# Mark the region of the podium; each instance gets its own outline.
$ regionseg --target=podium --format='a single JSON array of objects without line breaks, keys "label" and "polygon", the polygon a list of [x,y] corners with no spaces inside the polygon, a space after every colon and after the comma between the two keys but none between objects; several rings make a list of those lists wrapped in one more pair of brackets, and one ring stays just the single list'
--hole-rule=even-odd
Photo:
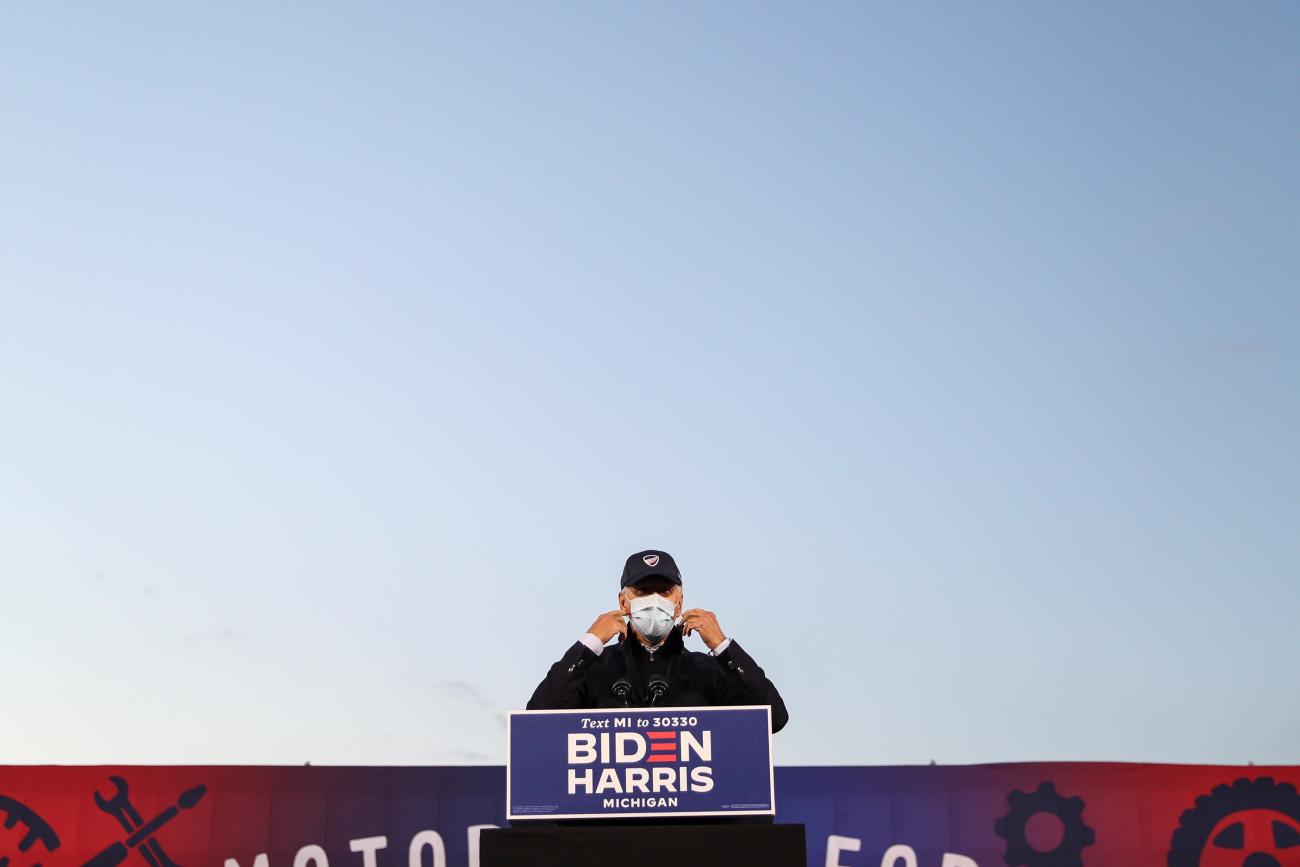
[{"label": "podium", "polygon": [[507,721],[507,829],[485,829],[480,838],[481,867],[540,865],[627,867],[681,863],[704,865],[746,864],[755,867],[803,867],[806,859],[803,825],[774,825],[775,801],[771,740],[771,708],[766,706],[510,712]]},{"label": "podium", "polygon": [[803,824],[674,824],[668,819],[641,825],[570,826],[546,825],[483,830],[480,839],[480,866],[485,867],[662,867],[672,864],[724,867],[729,864],[750,867],[805,867],[805,830]]}]

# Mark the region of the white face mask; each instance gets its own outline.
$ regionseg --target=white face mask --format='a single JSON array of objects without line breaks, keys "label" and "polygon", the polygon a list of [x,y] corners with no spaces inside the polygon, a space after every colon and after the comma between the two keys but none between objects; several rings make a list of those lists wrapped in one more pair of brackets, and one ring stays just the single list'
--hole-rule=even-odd
[{"label": "white face mask", "polygon": [[641,636],[653,643],[661,642],[668,634],[676,622],[676,605],[668,599],[658,594],[645,595],[629,599],[630,620],[632,625]]}]

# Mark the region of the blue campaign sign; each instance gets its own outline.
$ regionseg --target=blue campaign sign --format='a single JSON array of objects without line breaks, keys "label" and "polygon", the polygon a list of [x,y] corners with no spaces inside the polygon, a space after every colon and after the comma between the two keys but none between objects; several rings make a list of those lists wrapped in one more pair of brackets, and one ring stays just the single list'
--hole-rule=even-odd
[{"label": "blue campaign sign", "polygon": [[769,706],[511,712],[508,718],[507,819],[571,819],[687,816],[775,815]]}]

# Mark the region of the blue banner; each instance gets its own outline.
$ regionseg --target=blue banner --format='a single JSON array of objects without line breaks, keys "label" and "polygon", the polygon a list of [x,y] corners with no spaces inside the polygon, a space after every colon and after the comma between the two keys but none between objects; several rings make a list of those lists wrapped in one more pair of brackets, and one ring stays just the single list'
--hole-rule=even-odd
[{"label": "blue banner", "polygon": [[[1034,763],[935,767],[778,767],[775,771],[778,822],[805,824],[809,867],[1300,867],[1300,766],[1206,766],[1093,763]],[[506,825],[505,767],[0,766],[0,861],[15,867],[81,867],[112,852],[127,867],[478,867],[478,839],[484,828]]]},{"label": "blue banner", "polygon": [[508,721],[509,758],[507,780],[507,809],[509,819],[620,818],[661,816],[772,815],[774,808],[769,707],[651,709],[512,712]]}]

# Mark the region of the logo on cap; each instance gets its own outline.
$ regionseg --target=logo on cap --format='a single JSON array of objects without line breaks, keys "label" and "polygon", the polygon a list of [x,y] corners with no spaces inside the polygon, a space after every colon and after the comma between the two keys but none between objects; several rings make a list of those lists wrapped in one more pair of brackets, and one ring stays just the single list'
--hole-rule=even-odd
[{"label": "logo on cap", "polygon": [[656,567],[660,559],[658,555],[647,555],[643,557],[643,562],[650,567]]}]

